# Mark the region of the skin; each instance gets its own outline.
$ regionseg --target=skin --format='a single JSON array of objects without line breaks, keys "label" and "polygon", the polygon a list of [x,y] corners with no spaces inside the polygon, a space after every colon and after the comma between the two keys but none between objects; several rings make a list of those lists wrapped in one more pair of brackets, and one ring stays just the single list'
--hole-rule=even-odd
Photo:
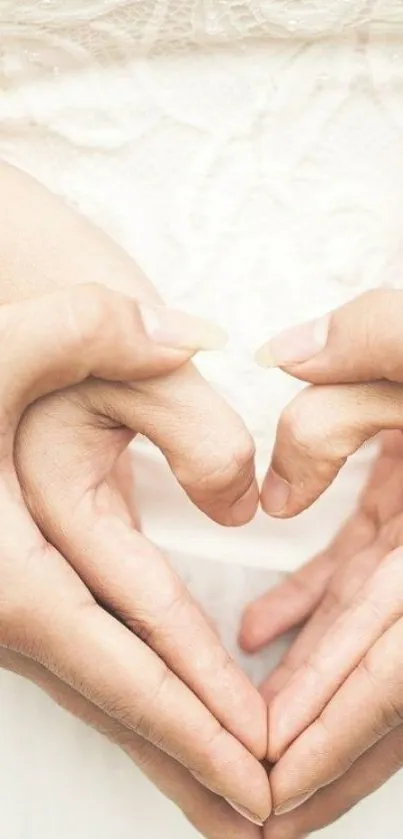
[{"label": "skin", "polygon": [[[56,380],[65,390],[39,399],[32,392],[12,447],[8,436],[8,469],[19,505],[10,504],[9,527],[2,535],[2,551],[8,571],[21,572],[8,583],[18,596],[16,606],[4,598],[1,622],[7,664],[57,694],[60,702],[94,723],[114,732],[123,741],[133,743],[132,755],[135,759],[139,734],[149,745],[157,766],[175,765],[176,778],[187,778],[190,792],[181,794],[179,781],[168,785],[171,796],[193,816],[193,797],[208,795],[203,786],[262,820],[270,813],[270,792],[266,770],[259,764],[267,745],[267,715],[264,701],[228,656],[208,622],[164,557],[140,534],[131,501],[131,470],[129,461],[121,456],[136,432],[144,433],[163,450],[173,471],[194,502],[207,514],[225,524],[242,523],[254,515],[258,501],[253,462],[253,445],[242,423],[182,357],[162,366],[163,376],[157,377],[155,367],[145,375],[125,376],[130,382],[112,383],[93,378],[66,388],[66,380]],[[0,206],[0,291],[3,302],[24,299],[27,295],[96,279],[151,305],[161,302],[131,260],[110,240],[27,176],[9,167],[1,167],[3,201]],[[79,308],[92,319],[91,339],[98,347],[98,336],[111,336],[110,304],[95,305],[95,314],[86,299]],[[37,332],[58,336],[63,318],[36,318]],[[236,823],[240,819],[224,801],[219,805]],[[88,356],[85,334],[80,350],[81,363]],[[10,552],[23,558],[18,565],[9,561]],[[24,557],[29,557],[29,586]],[[123,333],[127,344],[131,337],[126,327]],[[218,418],[211,428],[211,414]]]},{"label": "skin", "polygon": [[[241,645],[252,652],[296,624],[306,623],[282,663],[261,688],[269,705],[269,760],[275,764],[270,776],[275,810],[284,814],[270,818],[265,829],[265,839],[298,839],[328,824],[382,784],[403,765],[402,719],[403,565],[403,444],[400,430],[383,433],[380,455],[358,509],[331,546],[279,587],[252,604],[245,613],[241,630]],[[403,403],[403,349],[399,332],[403,298],[401,291],[378,291],[360,297],[331,315],[326,347],[304,363],[288,365],[287,372],[315,384],[298,396],[281,420],[273,456],[274,470],[290,484],[288,503],[279,516],[286,517],[309,505],[331,482],[351,452],[382,427],[402,429]],[[262,506],[270,508],[270,494],[263,487]]]},{"label": "skin", "polygon": [[[169,772],[167,772],[167,765],[160,770],[154,768],[161,767],[160,760],[164,758],[165,744],[162,750],[160,740],[157,745],[151,737],[146,747],[146,761],[150,777],[180,804],[191,820],[205,835],[214,839],[223,836],[227,836],[230,830],[230,835],[244,839],[254,839],[261,836],[268,837],[274,837],[286,839],[287,836],[301,836],[315,828],[314,822],[320,820],[320,812],[336,817],[340,809],[340,800],[348,801],[347,806],[351,806],[354,801],[354,795],[358,799],[367,793],[360,786],[360,780],[363,776],[363,764],[358,761],[367,761],[372,758],[370,746],[359,755],[358,754],[354,766],[338,779],[327,783],[320,791],[316,792],[308,803],[302,806],[291,815],[273,818],[269,819],[265,826],[263,834],[261,829],[250,824],[233,813],[221,798],[210,793],[194,780],[198,772],[187,771],[187,764],[181,755],[173,754],[167,748],[168,758],[171,762]],[[91,440],[95,439],[92,435],[92,426],[94,422],[94,414],[105,420],[105,414],[108,418],[110,423],[103,422],[102,431],[107,424],[107,431],[115,431],[117,423],[116,417],[110,417],[110,402],[115,390],[109,386],[109,390],[103,383],[101,387],[98,383],[90,382],[85,385],[83,404],[81,404],[82,394],[80,387],[74,389],[56,397],[47,397],[46,401],[37,404],[27,412],[20,427],[16,448],[16,453],[20,482],[24,489],[25,497],[41,524],[41,530],[46,533],[48,527],[56,530],[55,542],[57,546],[59,538],[61,544],[64,537],[64,532],[59,535],[56,529],[58,521],[60,521],[60,509],[56,513],[54,507],[49,510],[50,506],[48,497],[49,479],[56,475],[56,482],[53,486],[57,486],[61,494],[66,491],[66,474],[65,470],[70,468],[70,460],[64,463],[60,458],[60,432],[66,434],[66,430],[77,422],[81,428],[79,420],[80,413],[76,413],[77,406],[81,409],[84,405],[86,421],[82,425],[88,432],[89,418],[91,423]],[[60,673],[51,666],[47,657],[44,663],[38,655],[33,661],[38,670],[34,674],[28,673],[29,677],[34,679],[53,695],[57,695],[58,701],[66,707],[77,708],[78,715],[91,721],[95,726],[105,730],[116,741],[122,744],[130,742],[128,749],[136,761],[141,762],[141,757],[135,745],[136,741],[131,736],[138,733],[130,718],[130,708],[128,715],[125,708],[125,714],[117,718],[116,712],[109,705],[105,706],[99,702],[98,697],[93,702],[79,684],[80,690],[72,696],[69,692],[72,686],[69,681],[62,683],[62,689],[59,693],[59,682],[54,683],[53,678],[59,679]],[[130,517],[134,523],[134,517],[130,512],[130,506],[126,499],[125,513],[123,513],[123,505],[122,500],[125,496],[121,479],[122,462],[121,457],[121,446],[118,453],[115,457],[112,468],[108,468],[106,478],[101,478],[101,484],[96,483],[97,491],[100,485],[102,490],[100,494],[101,500],[101,509],[103,516],[107,512],[109,518],[111,508],[113,512],[112,518],[118,518],[123,521],[127,515],[126,524]],[[54,439],[55,445],[53,457],[47,457],[49,447],[39,447],[38,451],[42,462],[38,463],[39,473],[41,464],[47,479],[43,478],[42,491],[40,491],[41,484],[39,479],[38,486],[38,493],[35,494],[36,478],[29,479],[29,460],[34,461],[36,446],[30,447],[29,440],[34,439],[35,431],[35,422],[39,423],[36,427],[38,446],[41,439],[41,433],[46,432],[46,427],[43,423],[47,417],[51,421],[48,430],[55,436],[48,439]],[[394,423],[397,412],[393,410],[393,403],[397,392],[394,388],[392,397],[392,391],[375,385],[370,391],[370,398],[365,403],[371,410],[365,420],[365,428],[370,427],[373,433],[373,429],[378,430],[377,422],[381,412],[385,416],[384,410],[385,404],[382,405],[382,412],[378,407],[378,397],[386,398],[386,403],[390,412],[387,417],[393,417]],[[401,732],[398,725],[390,733],[386,732],[384,737],[372,747],[376,760],[371,760],[371,766],[380,765],[390,774],[396,769],[396,756],[399,743],[397,739],[393,748],[389,748],[391,735]],[[329,465],[329,471],[324,474],[318,467],[319,478],[315,470],[311,470],[312,477],[316,480],[315,488],[308,486],[306,504],[308,504],[311,497],[316,492],[320,491],[321,480],[324,487],[332,478],[332,469],[334,474],[349,452],[341,455],[342,448],[336,450],[336,456],[332,455],[324,461]],[[272,774],[272,779],[275,792],[275,804],[281,806],[281,796],[285,794],[278,779],[279,775],[281,780],[281,773],[282,761],[286,759],[288,753],[286,745],[285,752],[281,754],[280,760]],[[14,669],[18,672],[24,673],[24,664],[27,657],[24,650],[22,664],[20,649],[12,649],[8,647],[7,653],[12,658],[3,665]],[[352,450],[363,432],[361,420],[358,424],[358,431],[352,420],[350,411],[349,420],[354,429],[354,434],[347,439],[347,433],[344,429],[336,429],[344,443],[349,443]],[[71,525],[71,518],[75,511],[74,503],[69,508],[70,517],[64,518],[71,530],[72,538],[71,545],[77,544],[76,540],[83,539],[83,544],[85,548],[85,539],[88,531],[81,529]],[[108,394],[108,412],[104,408],[100,410],[97,401],[98,389]],[[296,468],[295,486],[299,488],[300,484],[298,478],[299,470],[303,464],[303,457],[290,458],[290,462],[295,462]],[[89,445],[77,449],[71,448],[72,455],[87,456],[87,463],[91,461],[91,455],[88,459]],[[330,418],[336,416],[333,408],[339,398],[344,397],[347,392],[343,387],[341,393],[336,393],[336,402],[331,402],[331,408],[326,416]],[[107,608],[107,614],[110,618],[115,610],[121,608],[120,602],[114,600],[112,607]],[[374,789],[383,780],[373,770],[371,783]],[[92,511],[89,515],[93,515],[94,505],[99,511],[93,497],[87,507]],[[129,422],[124,423],[119,419],[118,431],[121,432],[121,425],[125,424],[125,428],[133,428]],[[104,444],[99,444],[97,448],[97,458],[104,452]],[[347,405],[351,407],[357,404],[357,398],[347,399]],[[101,538],[95,547],[104,550],[104,542]],[[113,566],[110,559],[108,563],[103,567],[103,571],[107,570]],[[276,463],[276,469],[282,462],[281,451]],[[321,389],[321,399],[329,393],[326,389]],[[86,518],[87,525],[91,527],[94,519]],[[72,442],[67,433],[65,442],[71,446]],[[95,567],[97,572],[96,564],[90,562],[90,574]],[[151,387],[151,392],[156,383],[158,388],[161,383],[154,380]],[[297,448],[301,441],[301,436],[296,434]],[[127,475],[127,463],[123,462],[123,472]],[[394,569],[395,556],[388,565]],[[168,378],[171,383],[173,379],[177,386],[177,376]],[[80,501],[81,497],[80,493],[74,497],[74,501]],[[113,727],[117,720],[121,726],[117,730]],[[222,514],[214,507],[216,518]],[[120,398],[123,391],[122,386],[118,387]],[[286,477],[293,482],[292,476],[285,472]],[[78,502],[79,518],[83,514]],[[367,775],[369,770],[368,763],[364,763]],[[26,451],[27,460],[24,466],[24,451]],[[307,440],[302,436],[303,449]],[[70,563],[70,569],[77,560],[73,559]],[[286,768],[285,775],[290,776],[290,771]],[[199,496],[198,501],[203,507],[203,501]],[[142,392],[142,385],[140,388],[136,388],[136,392]],[[104,487],[105,489],[106,504],[104,507]],[[184,480],[185,487],[189,487],[188,481]],[[192,482],[190,482],[190,493],[192,496]],[[291,510],[286,510],[283,515],[288,515]],[[67,504],[62,511],[66,515]],[[100,596],[97,592],[96,598],[99,603]],[[273,741],[271,737],[269,742],[275,744],[275,736]],[[41,668],[45,668],[45,679]],[[368,387],[362,392],[368,394]],[[321,461],[319,457],[316,462],[320,465]],[[383,347],[383,357],[385,357],[385,347]],[[362,360],[363,355],[362,350],[359,355]],[[112,430],[110,426],[111,418],[113,422]],[[342,366],[345,371],[345,359]],[[50,496],[53,503],[53,491]],[[122,627],[122,618],[118,624]],[[110,438],[116,440],[118,435]],[[87,546],[86,551],[89,556],[89,550]],[[99,640],[99,634],[97,630],[97,640]],[[96,492],[96,502],[99,500]],[[127,626],[127,616],[124,620]],[[287,457],[283,462],[288,463]],[[269,754],[277,755],[274,751]],[[380,377],[378,371],[376,379]],[[42,431],[38,431],[40,424]],[[113,506],[109,505],[113,499]],[[101,719],[97,716],[101,712]],[[262,503],[265,503],[264,494]],[[77,666],[76,659],[73,664]],[[64,526],[59,529],[64,531]],[[196,485],[200,490],[200,484]],[[305,757],[303,763],[307,763]],[[100,265],[104,263],[101,259]],[[150,747],[151,753],[147,751]],[[168,784],[167,775],[170,780]],[[220,510],[220,503],[217,508]],[[155,401],[151,403],[155,406]],[[301,412],[297,412],[299,417]],[[45,498],[45,488],[47,497]],[[107,726],[111,726],[110,731]],[[359,770],[354,773],[354,769]],[[224,794],[220,790],[220,795]],[[273,749],[277,748],[274,744]],[[375,398],[372,397],[375,392]],[[39,417],[39,421],[35,418]],[[163,391],[165,386],[164,382]]]}]

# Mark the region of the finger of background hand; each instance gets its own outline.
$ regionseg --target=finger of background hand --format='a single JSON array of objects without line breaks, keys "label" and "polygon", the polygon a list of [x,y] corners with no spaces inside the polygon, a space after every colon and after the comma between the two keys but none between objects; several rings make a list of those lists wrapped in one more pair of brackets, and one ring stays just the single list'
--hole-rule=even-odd
[{"label": "finger of background hand", "polygon": [[295,740],[274,768],[270,779],[275,808],[291,809],[301,797],[310,797],[315,792],[343,775],[363,753],[401,724],[403,712],[402,647],[403,620],[399,620],[375,644],[335,694],[316,721]]},{"label": "finger of background hand", "polygon": [[194,369],[183,368],[167,376],[147,382],[136,382],[132,389],[118,385],[108,387],[97,382],[86,385],[85,399],[92,409],[147,437],[162,451],[177,479],[193,502],[211,518],[222,524],[234,526],[245,524],[255,515],[259,501],[259,492],[255,476],[254,449],[253,441],[239,417]]},{"label": "finger of background hand", "polygon": [[[336,597],[331,580],[338,580],[343,565],[348,563],[350,556],[359,557],[366,546],[373,541],[376,533],[375,522],[363,511],[359,511],[348,520],[326,550],[302,567],[283,584],[267,593],[268,600],[272,594],[275,602],[268,603],[267,618],[263,613],[263,609],[255,612],[253,603],[251,607],[253,623],[249,624],[253,637],[261,637],[260,622],[271,634],[266,636],[265,644],[276,637],[279,623],[275,621],[278,611],[280,622],[285,609],[288,614],[288,602],[292,602],[292,610],[295,616],[294,625],[302,622],[305,617],[310,617],[307,623],[300,631],[279,664],[262,685],[261,692],[267,702],[285,685],[292,673],[305,659],[306,653],[316,641],[316,628],[327,624],[327,619],[338,605],[341,594]],[[287,582],[294,589],[294,577],[296,583],[294,599],[291,591],[289,596]],[[353,582],[357,574],[361,582],[361,573],[355,568],[352,572]],[[303,611],[305,600],[310,605],[304,617]],[[264,596],[261,600],[256,601],[256,605],[264,602]],[[270,616],[274,610],[274,619]],[[285,630],[291,627],[291,623]]]},{"label": "finger of background hand", "polygon": [[287,577],[284,581],[248,605],[243,614],[239,638],[239,642],[242,649],[247,652],[255,652],[286,632],[303,622],[312,612],[319,602],[325,590],[328,581],[334,569],[333,558],[330,553],[326,552],[316,557],[296,572]]},{"label": "finger of background hand", "polygon": [[222,799],[205,789],[183,766],[141,737],[120,724],[36,662],[3,648],[0,652],[0,666],[20,675],[37,685],[63,708],[85,723],[91,726],[125,751],[133,761],[160,791],[177,805],[192,824],[208,839],[226,839],[229,835],[235,839],[258,839],[259,833],[258,828],[247,822]]},{"label": "finger of background hand", "polygon": [[377,289],[364,293],[318,321],[302,324],[275,337],[258,352],[258,358],[264,366],[280,366],[296,377],[317,384],[343,383],[385,379],[395,382],[403,382],[403,342],[401,332],[403,309],[403,290]]},{"label": "finger of background hand", "polygon": [[264,827],[264,839],[302,839],[313,832],[322,829],[338,820],[362,800],[376,791],[403,766],[403,726],[399,726],[369,750],[339,779],[321,790],[306,802],[293,811],[283,816],[272,816]]},{"label": "finger of background hand", "polygon": [[29,403],[45,393],[82,381],[91,375],[112,380],[129,380],[166,373],[181,365],[199,348],[211,349],[223,344],[222,332],[197,318],[160,307],[141,307],[131,299],[97,284],[88,284],[39,297],[17,304],[0,307],[0,376],[2,392],[2,407],[6,416],[19,412]]},{"label": "finger of background hand", "polygon": [[[299,634],[291,649],[296,649],[318,616],[323,611],[318,627],[326,614],[331,620],[341,604],[340,580],[344,577],[343,568],[352,562],[351,569],[347,572],[349,576],[347,598],[353,595],[356,582],[363,580],[374,568],[373,553],[380,559],[387,550],[386,543],[376,541],[378,532],[382,526],[393,518],[402,508],[403,498],[402,471],[396,468],[396,452],[403,448],[403,435],[399,432],[384,432],[382,436],[382,453],[376,460],[357,510],[341,529],[327,549],[262,597],[252,603],[246,610],[241,635],[241,645],[248,651],[269,642],[283,632],[299,624],[313,613],[308,623]],[[285,659],[273,673],[273,678],[280,688],[282,677],[278,678]],[[330,586],[323,600],[316,592],[325,593],[330,582]],[[371,551],[363,557],[363,550],[371,546]],[[273,689],[270,676],[268,690]],[[284,678],[288,668],[284,669]]]},{"label": "finger of background hand", "polygon": [[403,386],[378,382],[370,385],[309,386],[293,400],[282,415],[278,428],[271,467],[263,485],[261,497],[263,509],[272,516],[287,517],[295,515],[312,504],[332,482],[347,459],[367,440],[383,429],[403,427]]},{"label": "finger of background hand", "polygon": [[396,457],[403,447],[403,435],[399,432],[384,432],[382,436],[382,448],[380,456],[376,458],[371,474],[363,493],[358,509],[336,537],[329,549],[334,561],[334,572],[328,584],[325,596],[278,666],[261,687],[262,694],[268,703],[283,688],[297,668],[303,663],[322,637],[328,627],[353,598],[360,587],[373,571],[376,566],[397,543],[396,538],[395,518],[402,509],[403,499],[402,466],[396,461]]},{"label": "finger of background hand", "polygon": [[[43,557],[40,572],[36,570],[30,581],[30,599],[41,604],[31,610],[27,625],[18,620],[13,649],[28,654],[120,723],[160,748],[187,767],[206,787],[253,813],[263,821],[270,813],[270,793],[267,773],[258,761],[233,737],[224,729],[198,699],[143,642],[91,600],[89,593],[60,556],[54,550]],[[77,588],[72,599],[69,595],[72,574]],[[60,590],[64,592],[63,599],[55,597]],[[30,651],[26,650],[28,637]]]},{"label": "finger of background hand", "polygon": [[[344,609],[341,601],[339,615],[331,624],[330,629],[322,625],[321,635],[316,638],[318,642],[284,689],[274,698],[270,708],[269,756],[273,760],[278,758],[289,744],[322,712],[324,707],[378,639],[403,613],[403,584],[403,565],[400,550],[388,557],[364,583]],[[348,587],[351,573],[351,587],[354,586],[354,568],[348,568],[344,576]],[[343,601],[343,587],[340,594]]]},{"label": "finger of background hand", "polygon": [[294,674],[309,658],[334,622],[353,599],[358,591],[385,555],[385,545],[380,541],[348,558],[340,557],[339,564],[336,568],[321,602],[308,622],[302,629],[276,669],[272,673],[262,686],[261,692],[267,702],[273,702],[275,697],[279,693],[283,694],[283,690]]}]

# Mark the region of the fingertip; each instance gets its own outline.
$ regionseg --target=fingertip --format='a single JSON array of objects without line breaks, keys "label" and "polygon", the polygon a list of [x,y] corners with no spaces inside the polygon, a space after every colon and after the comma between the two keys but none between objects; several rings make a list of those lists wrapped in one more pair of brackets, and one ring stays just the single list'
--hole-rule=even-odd
[{"label": "fingertip", "polygon": [[258,509],[260,497],[259,492],[259,488],[255,477],[252,482],[243,495],[230,506],[229,513],[229,518],[228,525],[237,527],[242,526],[250,522],[254,517]]},{"label": "fingertip", "polygon": [[241,625],[238,638],[238,642],[241,649],[248,654],[252,654],[260,649],[265,643],[265,638],[262,632],[259,617],[261,613],[261,608],[260,604],[255,602],[246,607],[241,618]]},{"label": "fingertip", "polygon": [[[272,686],[270,677],[263,682],[262,682],[258,689],[268,707],[276,695],[276,692]],[[269,752],[269,743],[268,748],[267,759],[271,758],[270,757]]]},{"label": "fingertip", "polygon": [[254,641],[253,636],[251,636],[250,632],[247,628],[241,627],[237,638],[239,648],[246,654],[252,654],[256,651],[257,647]]}]

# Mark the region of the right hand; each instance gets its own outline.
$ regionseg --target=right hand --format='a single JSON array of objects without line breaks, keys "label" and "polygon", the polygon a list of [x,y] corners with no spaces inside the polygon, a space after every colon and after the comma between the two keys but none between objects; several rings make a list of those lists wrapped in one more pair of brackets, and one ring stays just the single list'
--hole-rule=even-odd
[{"label": "right hand", "polygon": [[[267,774],[259,762],[266,750],[267,718],[264,702],[225,652],[215,634],[164,557],[138,533],[130,510],[116,483],[116,464],[136,431],[146,434],[165,452],[174,472],[192,499],[212,517],[226,524],[244,523],[255,513],[258,497],[253,467],[253,447],[243,425],[189,364],[165,377],[114,385],[94,380],[39,401],[26,413],[18,435],[16,455],[25,498],[46,539],[42,544],[45,557],[52,556],[51,544],[65,556],[92,601],[102,604],[81,610],[81,626],[76,622],[60,635],[47,627],[47,648],[42,642],[35,651],[36,663],[46,669],[48,682],[58,677],[78,694],[77,702],[90,701],[93,717],[103,712],[110,726],[126,732],[128,738],[138,734],[159,750],[174,757],[179,775],[186,767],[191,785],[195,776],[206,787],[263,821],[271,811]],[[132,262],[118,247],[30,180],[29,200],[14,187],[18,208],[15,218],[16,238],[1,229],[12,296],[94,277],[153,306],[157,299]],[[13,223],[13,212],[9,205],[4,225]],[[56,572],[56,564],[49,562],[49,581]],[[59,666],[62,646],[64,665]],[[250,827],[231,813],[232,818]]]},{"label": "right hand", "polygon": [[[380,435],[381,449],[355,511],[329,546],[315,557],[249,606],[245,613],[241,629],[241,644],[248,652],[255,652],[291,629],[300,629],[277,668],[269,674],[262,686],[262,694],[271,708],[287,708],[287,689],[298,670],[309,662],[320,642],[354,601],[359,591],[384,562],[386,554],[403,543],[403,438],[401,432],[387,431]],[[265,826],[264,839],[300,839],[331,824],[346,813],[364,797],[371,794],[400,768],[403,751],[403,726],[401,725],[354,762],[348,772],[322,789],[300,807],[285,815],[271,817]],[[301,706],[308,707],[304,697]]]}]

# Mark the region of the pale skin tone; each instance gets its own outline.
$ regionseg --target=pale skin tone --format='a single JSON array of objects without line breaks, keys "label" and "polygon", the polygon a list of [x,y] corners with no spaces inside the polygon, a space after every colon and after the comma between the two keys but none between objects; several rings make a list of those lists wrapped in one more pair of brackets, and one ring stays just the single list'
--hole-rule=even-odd
[{"label": "pale skin tone", "polygon": [[261,688],[269,707],[269,760],[276,763],[270,777],[275,810],[283,814],[269,818],[264,839],[298,839],[330,823],[384,783],[403,766],[402,604],[403,592],[403,435],[403,345],[401,339],[402,291],[380,291],[364,295],[331,315],[327,322],[327,342],[323,348],[317,346],[307,360],[281,362],[287,340],[296,353],[297,338],[306,353],[308,342],[304,330],[271,346],[273,361],[314,386],[298,396],[281,419],[271,466],[288,486],[284,508],[273,510],[279,499],[272,477],[263,486],[262,503],[265,509],[284,518],[308,506],[331,482],[347,458],[358,446],[383,428],[398,429],[380,435],[380,454],[357,510],[331,546],[279,587],[252,604],[245,614],[241,631],[241,644],[252,652],[292,627],[306,622],[281,664]]},{"label": "pale skin tone", "polygon": [[[132,500],[130,463],[120,457],[137,430],[148,435],[165,453],[173,470],[191,497],[205,512],[225,524],[244,522],[254,515],[258,500],[253,464],[253,444],[241,422],[185,360],[193,353],[146,345],[134,307],[131,320],[111,308],[109,297],[91,287],[77,293],[71,305],[63,295],[45,314],[40,310],[29,318],[32,328],[24,345],[24,322],[20,310],[0,309],[4,314],[14,310],[12,325],[3,322],[3,391],[11,401],[17,385],[24,390],[4,415],[1,464],[2,512],[7,507],[8,528],[2,532],[1,646],[4,665],[25,674],[127,748],[161,787],[204,829],[210,816],[194,815],[197,801],[206,796],[236,824],[245,822],[222,799],[227,798],[262,821],[271,810],[268,777],[260,762],[267,745],[267,714],[264,701],[224,651],[216,634],[165,559],[138,531]],[[9,199],[0,206],[1,297],[3,302],[54,288],[96,279],[153,306],[159,300],[130,259],[111,241],[27,177],[6,166],[1,170],[2,194]],[[43,374],[33,355],[34,339],[43,342],[43,361],[60,361],[53,378]],[[137,352],[137,367],[115,370],[116,348],[121,340],[122,350]],[[68,390],[39,399],[24,415],[14,444],[14,436],[22,410],[42,393],[70,384]],[[76,375],[70,378],[71,365],[67,351],[72,346],[79,353]],[[102,377],[123,380],[118,385],[94,379],[76,385],[93,372]],[[102,356],[104,366],[96,368],[103,341],[110,351]],[[41,531],[37,529],[22,500],[21,491]]]},{"label": "pale skin tone", "polygon": [[[205,383],[188,366],[173,374],[151,381],[143,378],[130,386],[90,382],[40,400],[25,415],[17,437],[16,462],[24,497],[47,539],[35,542],[39,535],[22,502],[14,475],[10,515],[18,515],[19,548],[41,557],[41,578],[34,579],[38,567],[34,565],[29,606],[18,600],[18,620],[10,623],[10,638],[17,627],[16,642],[2,641],[2,665],[31,678],[66,707],[122,745],[158,786],[179,805],[201,833],[212,839],[233,836],[237,839],[296,839],[336,817],[396,770],[400,733],[399,726],[357,755],[353,767],[337,778],[314,778],[321,790],[291,815],[269,818],[263,830],[239,817],[224,801],[228,796],[263,820],[271,809],[266,772],[252,756],[264,757],[266,708],[225,655],[214,633],[164,561],[138,533],[132,499],[130,463],[121,455],[136,430],[148,433],[165,450],[171,465],[193,499],[213,517],[230,525],[252,517],[258,500],[252,465],[253,449],[245,429],[222,403],[219,410]],[[4,214],[2,232],[3,299],[26,296],[34,282],[36,291],[95,277],[133,293],[133,280],[138,279],[137,299],[156,299],[126,256],[102,235],[29,182],[28,199],[21,206],[21,192],[28,187],[19,177],[14,185],[15,210]],[[365,435],[377,431],[388,410],[386,426],[396,422],[395,390],[376,385],[364,400],[358,420],[353,411],[358,399],[333,384],[346,374],[346,358],[341,358],[340,369],[335,362],[319,374],[332,384],[331,391],[322,390],[330,419],[335,416],[334,406],[346,405],[344,429],[329,429],[342,446],[332,453],[318,449],[318,474],[311,470],[312,481],[300,495],[300,475],[309,449],[304,438],[302,456],[298,457],[299,434],[280,437],[289,420],[281,425],[274,463],[281,475],[281,464],[296,463],[296,494],[282,515],[293,514],[311,502],[332,478],[343,460]],[[178,709],[178,687],[189,716],[189,737],[183,738],[183,721],[170,714],[170,694],[160,692],[144,694],[144,707],[138,715],[142,695],[134,675],[128,678],[125,657],[134,655],[134,641],[142,672],[152,672],[151,657],[155,649],[172,675],[162,677],[162,687],[173,691],[172,708]],[[52,634],[46,630],[56,611],[63,635],[70,619],[54,595],[69,578],[77,585],[77,604],[83,617],[77,645],[64,650],[52,623]],[[282,756],[272,775],[276,808],[289,793],[281,781],[290,774],[287,768],[288,742],[276,746],[276,721],[272,727],[269,757]],[[376,357],[373,368],[348,373],[366,382],[384,376]],[[192,664],[205,643],[206,663],[214,656],[215,669],[194,672]],[[195,626],[194,647],[182,652],[183,633],[181,618],[188,628],[190,617]],[[155,602],[155,580],[164,580],[171,599]],[[327,588],[329,560],[317,561],[323,594]],[[222,420],[204,436],[203,425],[212,409]],[[88,665],[95,654],[103,664],[99,684]],[[22,647],[17,638],[21,625],[21,602],[28,629]],[[292,366],[291,372],[314,382],[318,372],[307,371]],[[310,719],[297,720],[294,731],[310,732]],[[316,591],[301,620],[308,616],[321,599]],[[300,763],[305,767],[310,745],[302,743]],[[78,627],[68,624],[70,646]],[[322,703],[326,703],[330,685],[322,686]],[[267,640],[286,626],[268,629]],[[205,716],[197,718],[197,736],[191,734],[198,711]],[[117,544],[124,561],[116,568]],[[191,686],[193,707],[188,704],[187,685]],[[231,452],[228,448],[228,421],[231,425]],[[36,608],[35,593],[40,593],[41,611]],[[263,493],[263,505],[268,507],[267,484]],[[225,465],[213,463],[218,451]],[[241,510],[234,512],[238,498],[243,498]],[[284,590],[273,596],[285,603]],[[45,583],[52,599],[42,596]],[[357,523],[352,522],[351,533],[358,534]],[[15,174],[5,169],[5,182]],[[364,355],[358,344],[357,356],[361,362]],[[199,414],[207,398],[208,412]],[[271,698],[279,687],[266,689]],[[219,726],[208,730],[207,719]],[[395,557],[387,565],[395,570]],[[16,551],[11,542],[3,547]]]}]

